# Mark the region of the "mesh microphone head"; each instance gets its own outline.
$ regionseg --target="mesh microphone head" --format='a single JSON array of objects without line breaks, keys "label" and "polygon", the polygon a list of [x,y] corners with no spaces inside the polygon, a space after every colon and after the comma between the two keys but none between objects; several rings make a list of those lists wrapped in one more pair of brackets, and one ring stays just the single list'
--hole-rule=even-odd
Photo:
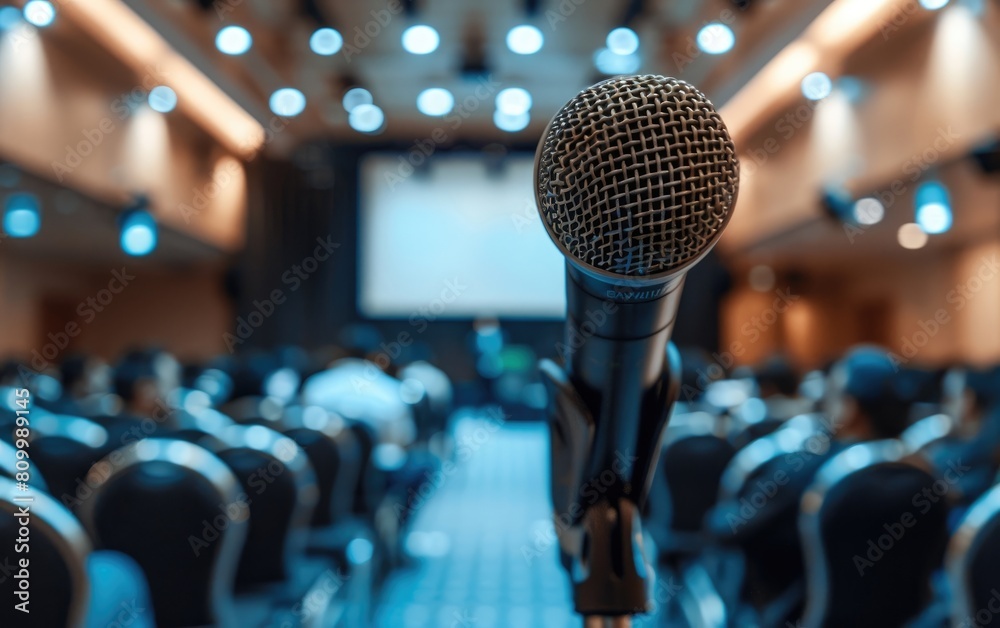
[{"label": "mesh microphone head", "polygon": [[673,78],[647,75],[608,79],[581,92],[556,114],[541,139],[536,155],[535,187],[539,211],[552,239],[573,262],[603,275],[640,279],[673,276],[693,264],[712,248],[730,217],[738,191],[739,165],[728,131],[710,101],[691,85]]}]

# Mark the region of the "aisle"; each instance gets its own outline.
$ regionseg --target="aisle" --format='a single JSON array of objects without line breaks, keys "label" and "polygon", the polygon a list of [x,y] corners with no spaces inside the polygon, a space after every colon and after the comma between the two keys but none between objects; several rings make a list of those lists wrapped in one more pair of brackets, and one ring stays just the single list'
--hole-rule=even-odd
[{"label": "aisle", "polygon": [[[462,422],[456,432],[458,447],[466,447],[453,472],[444,476],[439,486],[418,511],[408,545],[423,556],[414,567],[391,575],[378,605],[377,626],[387,628],[433,627],[440,628],[488,628],[492,627],[547,628],[578,628],[582,623],[574,615],[565,575],[558,563],[548,505],[548,456],[546,428],[541,424],[506,424],[500,428],[495,421],[470,419]],[[537,556],[529,556],[536,547],[542,550]]]}]

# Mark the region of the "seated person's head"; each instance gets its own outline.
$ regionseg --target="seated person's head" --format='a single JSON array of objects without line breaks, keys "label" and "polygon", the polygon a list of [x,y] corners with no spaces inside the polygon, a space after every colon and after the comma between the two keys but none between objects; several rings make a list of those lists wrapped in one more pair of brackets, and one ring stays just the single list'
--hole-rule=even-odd
[{"label": "seated person's head", "polygon": [[909,402],[900,396],[894,384],[898,366],[884,349],[871,346],[862,346],[853,349],[831,369],[824,404],[824,410],[835,427],[835,435],[838,439],[853,440],[865,440],[891,438],[897,437],[909,424]]},{"label": "seated person's head", "polygon": [[754,376],[759,386],[761,399],[778,396],[793,397],[798,394],[799,378],[793,367],[785,357],[780,355],[775,355],[765,361],[755,369]]},{"label": "seated person's head", "polygon": [[60,378],[64,394],[71,397],[80,398],[93,394],[107,393],[110,387],[111,370],[105,362],[97,357],[79,354],[70,356],[60,364]]},{"label": "seated person's head", "polygon": [[1000,403],[1000,367],[977,369],[958,367],[950,370],[944,379],[943,390],[943,411],[950,416],[963,424],[975,424]]},{"label": "seated person's head", "polygon": [[156,409],[164,403],[168,395],[178,386],[180,373],[179,363],[171,356],[165,352],[154,350],[144,350],[129,352],[119,364],[115,371],[114,384],[115,392],[122,400],[128,413],[140,416],[152,416]]}]

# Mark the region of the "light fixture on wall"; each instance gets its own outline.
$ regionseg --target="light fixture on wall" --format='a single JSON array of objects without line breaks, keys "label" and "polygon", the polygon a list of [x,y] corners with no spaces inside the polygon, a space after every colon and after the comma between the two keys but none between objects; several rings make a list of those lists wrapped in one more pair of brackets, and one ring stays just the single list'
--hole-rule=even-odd
[{"label": "light fixture on wall", "polygon": [[158,227],[154,217],[148,210],[148,202],[144,197],[140,197],[132,208],[125,211],[120,218],[121,229],[120,234],[120,246],[126,254],[137,257],[147,255],[154,251],[158,242]]}]

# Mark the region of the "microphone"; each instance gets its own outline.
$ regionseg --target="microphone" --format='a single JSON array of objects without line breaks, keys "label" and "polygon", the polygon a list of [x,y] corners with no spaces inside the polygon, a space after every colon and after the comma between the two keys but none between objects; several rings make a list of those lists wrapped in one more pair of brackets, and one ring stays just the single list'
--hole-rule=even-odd
[{"label": "microphone", "polygon": [[635,539],[641,539],[639,514],[648,493],[662,434],[679,389],[680,357],[669,343],[686,272],[712,249],[730,218],[738,193],[739,165],[729,133],[710,101],[693,86],[674,78],[646,75],[613,78],[583,90],[558,112],[544,131],[535,156],[535,194],[542,223],[567,262],[567,317],[564,343],[556,347],[564,362],[563,370],[548,360],[540,365],[551,393],[552,491],[564,560],[574,580],[576,610],[586,615],[623,615],[646,611],[645,568]]}]

